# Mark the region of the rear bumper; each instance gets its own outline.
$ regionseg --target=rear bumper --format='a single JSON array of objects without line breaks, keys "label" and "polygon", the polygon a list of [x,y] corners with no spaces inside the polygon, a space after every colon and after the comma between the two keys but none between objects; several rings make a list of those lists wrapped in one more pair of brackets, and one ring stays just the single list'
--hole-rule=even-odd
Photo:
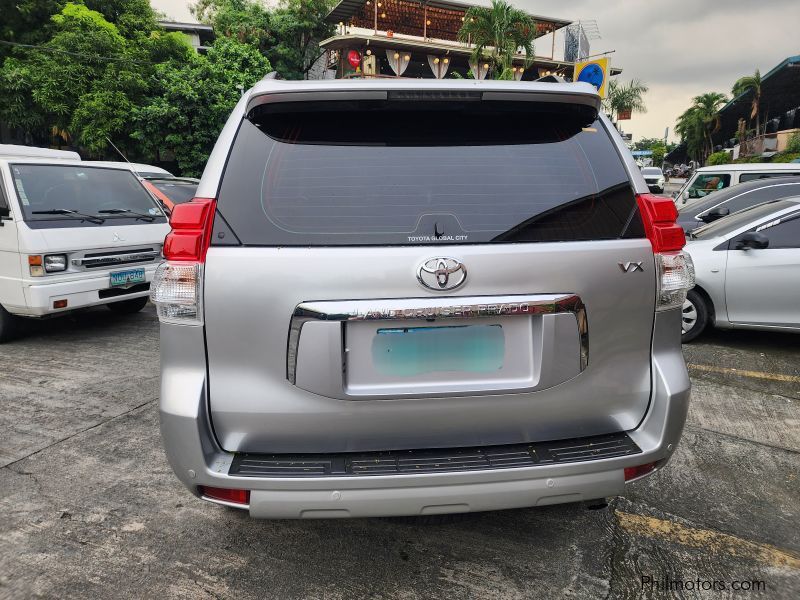
[{"label": "rear bumper", "polygon": [[[42,316],[66,312],[77,309],[145,296],[149,294],[148,289],[103,297],[104,293],[110,291],[109,272],[105,271],[101,273],[89,273],[78,278],[72,275],[67,278],[46,277],[41,280],[24,280],[20,282],[23,287],[26,306],[7,306],[6,309],[13,314],[24,316]],[[157,264],[143,265],[145,272],[145,283],[151,283]],[[54,309],[52,303],[57,300],[67,300],[66,308]],[[138,268],[135,264],[129,268]]]},{"label": "rear bumper", "polygon": [[220,449],[212,433],[208,410],[203,331],[198,327],[162,325],[161,350],[170,360],[162,360],[161,429],[167,456],[178,478],[197,496],[199,486],[251,489],[249,511],[251,516],[261,518],[313,518],[418,515],[507,509],[579,501],[620,494],[625,490],[623,468],[654,462],[660,467],[669,459],[681,436],[688,408],[690,385],[680,345],[680,311],[674,310],[656,315],[652,354],[653,391],[649,408],[642,422],[627,434],[642,451],[638,454],[560,464],[541,464],[531,467],[394,475],[299,477],[245,477],[229,474],[234,455]]}]

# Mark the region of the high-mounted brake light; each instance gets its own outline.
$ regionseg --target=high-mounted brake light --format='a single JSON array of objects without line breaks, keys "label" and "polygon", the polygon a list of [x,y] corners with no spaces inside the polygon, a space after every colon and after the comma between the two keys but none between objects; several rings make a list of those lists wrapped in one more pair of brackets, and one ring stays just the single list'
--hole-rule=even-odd
[{"label": "high-mounted brake light", "polygon": [[151,287],[151,299],[156,306],[160,322],[187,325],[202,325],[202,284],[203,266],[211,238],[216,200],[204,198],[195,198],[190,202],[177,205],[173,209],[170,220],[172,229],[165,239],[163,253],[166,260],[158,266]]},{"label": "high-mounted brake light", "polygon": [[646,236],[650,241],[653,249],[657,273],[657,285],[656,310],[660,311],[683,306],[688,290],[695,284],[694,268],[691,256],[681,250],[686,244],[684,231],[676,222],[678,215],[677,209],[672,199],[648,194],[637,195],[637,201]]}]

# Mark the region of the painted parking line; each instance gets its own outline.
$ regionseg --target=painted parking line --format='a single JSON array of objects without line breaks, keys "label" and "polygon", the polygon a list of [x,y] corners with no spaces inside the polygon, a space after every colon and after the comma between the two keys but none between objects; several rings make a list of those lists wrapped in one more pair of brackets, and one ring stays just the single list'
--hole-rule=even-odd
[{"label": "painted parking line", "polygon": [[800,557],[793,553],[767,544],[761,544],[731,535],[711,530],[690,527],[679,523],[653,517],[616,511],[616,514],[620,527],[630,534],[677,543],[684,546],[701,549],[716,555],[726,555],[755,561],[775,567],[787,567],[793,569],[800,569]]},{"label": "painted parking line", "polygon": [[800,383],[800,376],[791,375],[776,373],[771,373],[756,371],[714,366],[710,365],[702,365],[689,363],[687,365],[689,369],[699,371],[742,376],[752,378],[794,383]]}]

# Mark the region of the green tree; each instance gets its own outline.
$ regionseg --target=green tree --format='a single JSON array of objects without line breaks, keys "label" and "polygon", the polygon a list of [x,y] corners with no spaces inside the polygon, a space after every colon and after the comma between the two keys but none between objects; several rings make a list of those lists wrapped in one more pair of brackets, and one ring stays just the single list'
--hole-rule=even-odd
[{"label": "green tree", "polygon": [[649,91],[649,87],[644,83],[637,79],[631,79],[627,84],[611,78],[608,85],[606,97],[603,101],[604,108],[607,113],[615,123],[618,118],[619,113],[623,112],[640,113],[645,113],[647,109],[644,100],[644,95]]},{"label": "green tree", "polygon": [[642,138],[632,144],[631,148],[634,150],[647,150],[652,148],[653,146],[664,143],[663,139],[655,138]]},{"label": "green tree", "polygon": [[536,27],[534,20],[525,12],[515,8],[503,0],[492,0],[492,7],[471,7],[466,11],[463,25],[458,33],[459,41],[473,44],[474,48],[471,55],[471,62],[476,63],[487,61],[489,65],[489,77],[509,79],[513,61],[521,49],[527,64],[534,53],[534,42]]},{"label": "green tree", "polygon": [[61,11],[50,19],[54,35],[37,49],[20,52],[18,57],[8,57],[4,62],[1,76],[3,82],[11,84],[0,92],[0,116],[10,125],[26,128],[37,126],[49,128],[66,141],[70,141],[70,121],[81,96],[90,91],[94,81],[101,78],[109,62],[126,60],[124,39],[114,25],[105,20],[101,14],[81,4],[68,3]]},{"label": "green tree", "polygon": [[334,26],[325,20],[334,4],[335,0],[281,0],[275,9],[269,10],[255,0],[198,0],[191,10],[201,22],[211,24],[217,33],[257,47],[283,79],[304,79],[322,53],[318,42],[333,34]]},{"label": "green tree", "polygon": [[282,0],[278,7],[272,14],[273,44],[265,54],[279,74],[286,79],[303,79],[323,53],[319,46],[319,42],[333,34],[334,26],[325,20],[330,11],[337,2],[330,0]]},{"label": "green tree", "polygon": [[751,122],[755,117],[756,123],[756,135],[760,135],[760,104],[762,92],[762,79],[759,71],[757,68],[753,75],[742,77],[736,81],[732,88],[732,94],[734,98],[752,91],[753,96],[751,104],[751,112],[749,118]]},{"label": "green tree", "polygon": [[720,125],[719,110],[727,103],[727,98],[724,94],[716,92],[709,92],[693,98],[692,104],[678,119],[676,125],[676,131],[687,145],[687,151],[690,157],[703,164],[713,150],[712,135],[719,130]]},{"label": "green tree", "polygon": [[692,98],[692,105],[680,115],[674,129],[686,144],[689,156],[701,163],[705,162],[707,157],[713,152],[714,148],[712,137],[720,128],[719,110],[727,103],[727,96],[718,92],[709,92]]},{"label": "green tree", "polygon": [[133,108],[132,114],[135,130],[132,135],[141,145],[143,152],[159,160],[165,150],[172,153],[182,174],[196,176],[200,174],[223,125],[241,95],[239,89],[247,89],[272,70],[268,60],[254,47],[231,38],[222,37],[217,39],[206,55],[193,55],[191,59],[181,64],[174,61],[156,65],[153,80],[154,91],[143,106]]},{"label": "green tree", "polygon": [[[29,44],[38,44],[49,39],[51,25],[50,20],[51,16],[59,12],[65,4],[64,0],[0,0],[0,39],[9,42]],[[6,56],[11,55],[13,46],[9,45],[0,45],[0,64]]]},{"label": "green tree", "polygon": [[[132,130],[129,116],[132,109],[142,101],[147,93],[154,62],[174,59],[183,60],[193,52],[182,34],[152,31],[145,35],[146,28],[156,23],[148,4],[120,0],[104,4],[106,11],[122,22],[128,22],[129,38],[124,37],[118,27],[106,19],[103,14],[79,3],[66,3],[60,11],[51,17],[47,28],[51,35],[36,48],[17,48],[13,55],[6,58],[0,71],[0,116],[8,125],[22,129],[38,141],[47,143],[51,134],[60,137],[64,142],[78,144],[96,156],[103,156],[109,148],[107,138],[112,138],[118,146],[134,153],[128,136]],[[124,13],[124,6],[133,6],[134,13]]]},{"label": "green tree", "polygon": [[271,25],[271,15],[268,9],[260,3],[252,0],[198,0],[191,8],[192,14],[201,22],[212,25],[217,36],[232,37],[240,42],[255,46],[264,54],[267,50],[272,40]]}]

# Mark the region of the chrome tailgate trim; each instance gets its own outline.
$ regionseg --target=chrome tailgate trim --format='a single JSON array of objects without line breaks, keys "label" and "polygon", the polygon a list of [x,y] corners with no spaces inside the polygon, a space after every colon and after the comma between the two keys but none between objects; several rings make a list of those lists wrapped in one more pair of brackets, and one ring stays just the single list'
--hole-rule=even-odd
[{"label": "chrome tailgate trim", "polygon": [[588,367],[588,325],[585,306],[580,297],[574,294],[537,294],[532,295],[479,296],[465,297],[391,299],[328,301],[317,301],[303,302],[297,305],[291,319],[287,350],[287,378],[290,383],[296,384],[297,355],[301,331],[304,324],[310,321],[354,322],[359,321],[385,321],[423,319],[434,321],[443,320],[472,319],[482,317],[513,316],[527,316],[541,314],[571,313],[575,315],[578,325],[580,344],[580,372]]}]

